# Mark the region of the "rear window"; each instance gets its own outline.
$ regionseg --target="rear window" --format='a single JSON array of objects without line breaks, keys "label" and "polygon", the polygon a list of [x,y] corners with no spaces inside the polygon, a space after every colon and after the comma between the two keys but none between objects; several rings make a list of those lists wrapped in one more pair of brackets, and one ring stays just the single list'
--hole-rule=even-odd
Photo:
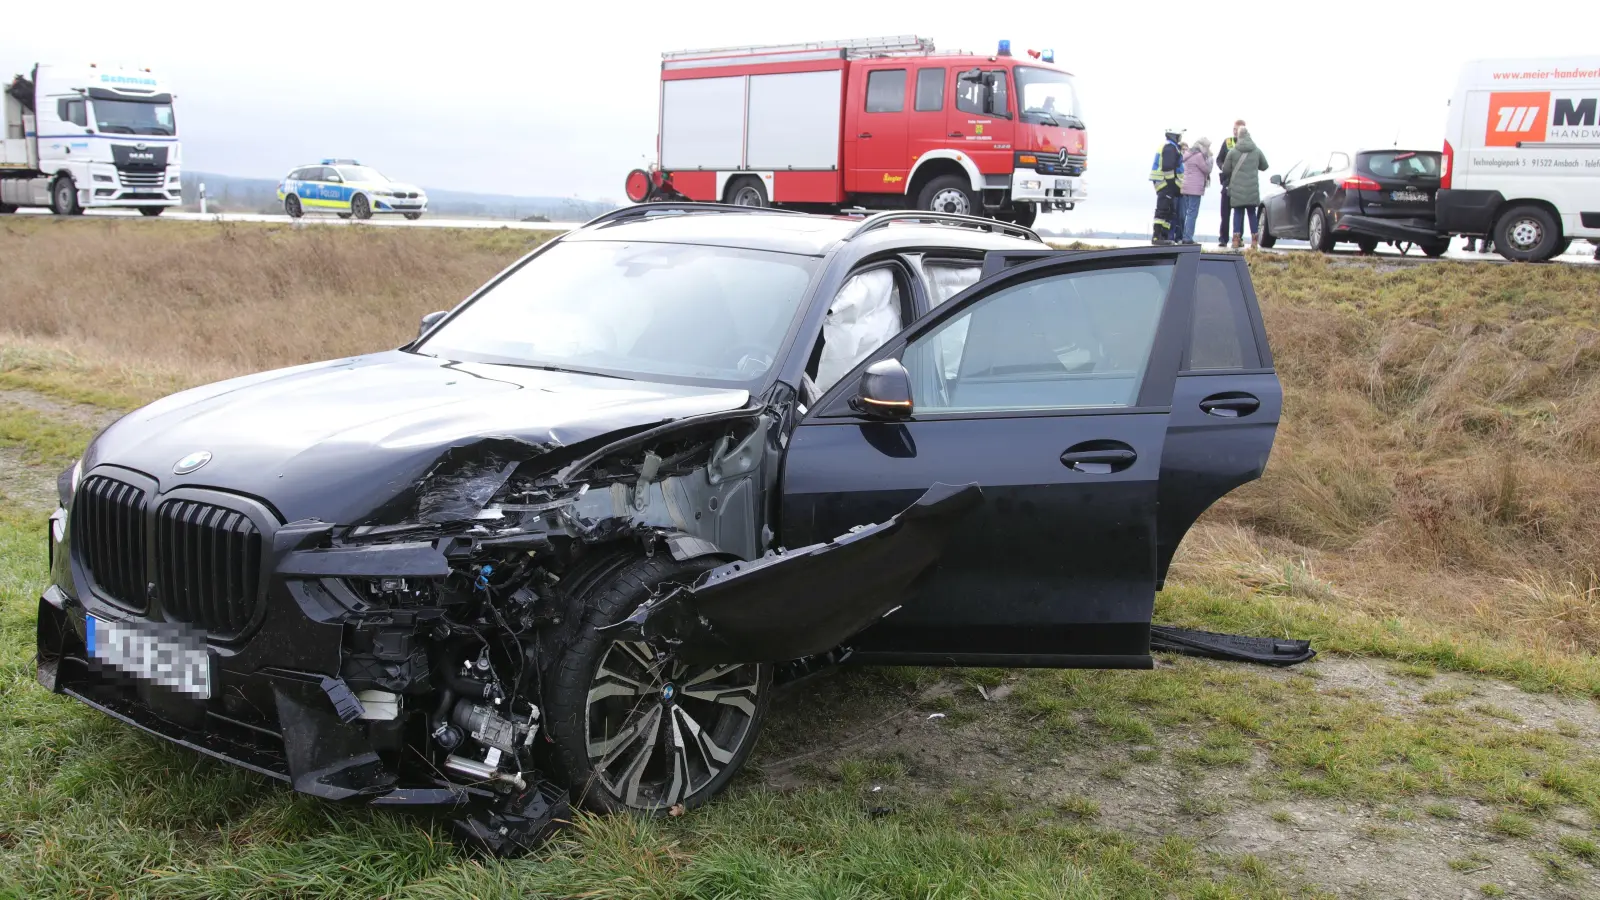
[{"label": "rear window", "polygon": [[1358,166],[1363,173],[1381,178],[1439,177],[1441,154],[1437,152],[1392,150],[1360,154]]}]

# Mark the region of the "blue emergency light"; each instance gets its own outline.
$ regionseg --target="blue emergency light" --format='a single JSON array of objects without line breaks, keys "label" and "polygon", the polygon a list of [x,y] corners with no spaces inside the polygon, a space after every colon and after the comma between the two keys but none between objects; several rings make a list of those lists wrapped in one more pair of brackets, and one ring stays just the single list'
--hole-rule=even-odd
[{"label": "blue emergency light", "polygon": [[352,159],[345,159],[327,158],[320,161],[320,165],[360,165],[359,161]]},{"label": "blue emergency light", "polygon": [[998,47],[998,56],[1011,56],[1011,46],[1009,40],[1000,40]]},{"label": "blue emergency light", "polygon": [[1054,53],[1052,49],[1047,49],[1042,51],[1041,52],[1041,60],[1046,63],[1054,63]]}]

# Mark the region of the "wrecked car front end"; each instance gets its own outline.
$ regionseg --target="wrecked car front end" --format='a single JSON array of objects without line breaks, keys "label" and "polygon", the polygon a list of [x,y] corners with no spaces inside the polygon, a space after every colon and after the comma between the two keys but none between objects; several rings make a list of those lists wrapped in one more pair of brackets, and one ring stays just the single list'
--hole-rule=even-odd
[{"label": "wrecked car front end", "polygon": [[457,806],[463,835],[500,850],[535,844],[567,814],[566,789],[553,774],[541,728],[540,675],[563,651],[584,611],[562,585],[565,575],[603,547],[722,561],[759,556],[765,517],[757,499],[775,471],[783,402],[749,403],[736,408],[638,424],[564,445],[502,435],[454,443],[357,525],[306,518],[285,522],[278,508],[239,491],[179,485],[90,453],[87,470],[63,478],[62,507],[52,519],[52,582],[38,606],[38,671],[41,684],[168,740],[283,781],[318,797],[375,804]]}]

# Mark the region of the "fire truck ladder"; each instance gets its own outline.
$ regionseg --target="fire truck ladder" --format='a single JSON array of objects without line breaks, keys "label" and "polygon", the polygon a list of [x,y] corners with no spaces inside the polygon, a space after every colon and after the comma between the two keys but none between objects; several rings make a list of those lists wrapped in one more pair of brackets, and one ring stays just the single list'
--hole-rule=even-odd
[{"label": "fire truck ladder", "polygon": [[672,61],[714,57],[745,56],[755,55],[820,53],[830,55],[837,53],[846,58],[929,55],[936,51],[933,41],[912,35],[787,44],[743,46],[666,52],[662,54],[663,60]]}]

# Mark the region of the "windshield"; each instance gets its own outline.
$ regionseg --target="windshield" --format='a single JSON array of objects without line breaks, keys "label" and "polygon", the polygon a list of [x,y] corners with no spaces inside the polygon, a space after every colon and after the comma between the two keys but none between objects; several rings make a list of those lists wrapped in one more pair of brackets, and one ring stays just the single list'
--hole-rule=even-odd
[{"label": "windshield", "polygon": [[1064,72],[1040,68],[1017,66],[1014,73],[1019,99],[1019,108],[1025,120],[1049,124],[1058,124],[1065,127],[1083,127],[1072,77]]},{"label": "windshield", "polygon": [[418,349],[422,353],[451,359],[566,369],[627,377],[677,379],[743,386],[762,377],[772,366],[820,260],[783,253],[695,245],[586,241],[559,243],[526,263],[436,330]]},{"label": "windshield", "polygon": [[106,133],[157,135],[176,135],[173,107],[169,104],[99,98],[92,101],[95,117],[100,131]]},{"label": "windshield", "polygon": [[366,166],[343,166],[336,168],[342,179],[346,182],[381,183],[389,180],[376,170]]}]

